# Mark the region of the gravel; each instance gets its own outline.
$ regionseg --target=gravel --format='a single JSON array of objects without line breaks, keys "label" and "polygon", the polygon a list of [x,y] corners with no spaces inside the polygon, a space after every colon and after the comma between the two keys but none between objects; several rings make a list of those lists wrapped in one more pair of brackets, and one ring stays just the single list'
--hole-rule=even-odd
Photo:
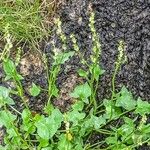
[{"label": "gravel", "polygon": [[[62,26],[63,30],[68,38],[71,33],[74,33],[76,36],[80,50],[85,52],[85,58],[88,58],[91,52],[92,43],[91,42],[91,34],[90,30],[88,26],[89,16],[89,9],[91,6],[96,15],[95,20],[96,21],[95,26],[101,42],[102,46],[102,55],[100,61],[101,65],[106,71],[105,75],[102,77],[98,94],[99,100],[110,97],[111,84],[112,74],[113,73],[115,64],[114,63],[117,57],[118,52],[117,48],[119,40],[124,40],[126,46],[125,53],[127,57],[126,64],[122,65],[121,69],[118,74],[116,80],[116,89],[120,89],[124,85],[130,90],[131,90],[136,99],[139,95],[144,100],[150,100],[150,1],[148,0],[106,0],[76,0],[72,1],[67,1],[62,7],[59,12],[60,17],[62,22]],[[74,60],[71,65],[72,65],[72,69],[76,66],[78,66],[80,62]],[[70,46],[70,42],[68,39],[68,43]],[[68,48],[72,48],[71,46]]]}]

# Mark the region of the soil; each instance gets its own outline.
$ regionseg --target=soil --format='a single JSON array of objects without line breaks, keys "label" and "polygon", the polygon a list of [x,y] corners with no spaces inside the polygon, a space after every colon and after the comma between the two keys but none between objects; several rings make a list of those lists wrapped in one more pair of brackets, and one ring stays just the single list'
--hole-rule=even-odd
[{"label": "soil", "polygon": [[[127,58],[127,60],[117,75],[116,84],[116,89],[119,90],[124,85],[132,92],[135,98],[139,97],[150,102],[150,0],[77,0],[67,0],[62,5],[58,12],[57,16],[60,16],[62,23],[62,28],[68,39],[68,50],[73,49],[69,38],[70,34],[74,33],[77,39],[81,51],[85,53],[85,58],[88,59],[92,49],[91,34],[88,24],[89,20],[89,11],[90,7],[95,13],[96,20],[95,21],[95,25],[102,47],[102,53],[100,61],[101,67],[107,71],[101,79],[98,91],[98,102],[100,103],[102,99],[110,97],[112,75],[114,70],[114,63],[118,54],[117,48],[119,40],[124,40],[126,47],[125,51]],[[36,112],[41,112],[42,109],[47,101],[47,92],[43,91],[40,95],[35,98],[30,96],[28,90],[32,83],[33,82],[45,89],[48,86],[46,74],[44,67],[39,54],[31,53],[31,50],[28,46],[25,50],[20,63],[18,69],[24,78],[23,83],[26,98],[32,110]],[[57,84],[60,90],[60,97],[55,101],[53,101],[54,105],[58,107],[63,111],[67,110],[73,101],[70,97],[69,94],[76,85],[83,82],[81,78],[75,72],[82,66],[78,57],[74,56],[66,63],[62,66],[61,71],[58,77]],[[61,43],[55,32],[55,27],[53,27],[53,33],[49,40],[49,41],[41,43],[41,53],[45,53],[48,58],[49,66],[50,68],[52,60],[51,57],[51,41],[55,41],[56,47],[61,47]],[[3,81],[4,75],[0,64],[0,85],[4,84],[7,86],[14,86],[9,82],[7,83]],[[141,150],[148,150],[150,147],[145,145],[140,147]],[[18,104],[17,108],[23,109],[17,97],[16,103]]]}]

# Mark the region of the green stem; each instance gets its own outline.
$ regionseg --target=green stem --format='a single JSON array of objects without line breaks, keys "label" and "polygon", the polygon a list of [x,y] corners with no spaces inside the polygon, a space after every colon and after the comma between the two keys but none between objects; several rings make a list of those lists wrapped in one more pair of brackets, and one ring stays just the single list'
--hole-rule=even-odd
[{"label": "green stem", "polygon": [[[15,126],[13,122],[11,122],[11,128],[13,128],[15,132],[20,139],[25,145],[29,146],[26,142],[21,136]],[[4,110],[5,108],[6,113],[8,113],[8,111],[6,107],[6,105],[4,105]],[[8,114],[8,116],[9,116],[9,115]]]},{"label": "green stem", "polygon": [[8,106],[20,115],[22,115],[20,112],[10,105],[8,105]]},{"label": "green stem", "polygon": [[24,101],[24,97],[23,88],[21,83],[18,79],[17,81],[14,75],[13,79],[16,85],[18,93],[22,101],[27,109],[29,110],[29,108],[25,100]]}]

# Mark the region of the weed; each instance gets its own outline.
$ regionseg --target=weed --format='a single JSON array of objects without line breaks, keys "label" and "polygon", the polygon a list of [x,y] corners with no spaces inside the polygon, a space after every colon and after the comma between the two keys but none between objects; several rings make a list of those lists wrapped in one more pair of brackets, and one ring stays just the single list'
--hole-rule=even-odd
[{"label": "weed", "polygon": [[[16,66],[19,63],[14,63],[9,57],[9,52],[10,46],[7,47],[8,53],[2,56],[3,64],[3,68],[6,75],[6,79],[12,80],[16,84],[16,89],[10,89],[0,85],[0,125],[5,127],[6,132],[4,138],[4,145],[0,145],[0,150],[25,149],[35,150],[33,149],[42,150],[69,150],[73,149],[78,150],[97,150],[95,149],[121,150],[134,149],[146,143],[150,142],[150,125],[147,120],[150,113],[150,104],[147,102],[140,99],[136,100],[124,85],[118,93],[116,93],[115,88],[115,77],[121,65],[123,57],[123,44],[121,41],[118,49],[119,53],[113,76],[112,83],[113,88],[112,93],[112,97],[109,99],[104,99],[101,105],[97,107],[97,101],[96,97],[97,93],[97,88],[99,84],[99,80],[104,71],[99,64],[101,49],[100,43],[94,25],[94,13],[92,12],[89,25],[92,33],[92,39],[93,45],[92,54],[89,62],[86,61],[80,51],[75,36],[71,35],[73,46],[75,51],[67,52],[64,35],[62,32],[60,21],[59,24],[59,37],[61,38],[63,46],[59,53],[54,49],[53,62],[50,69],[47,67],[48,89],[48,94],[49,98],[46,107],[46,114],[33,114],[24,100],[24,91],[21,83],[22,77],[17,71]],[[79,69],[78,74],[86,80],[82,85],[77,85],[70,95],[75,99],[75,102],[67,112],[63,113],[57,108],[54,107],[51,103],[51,99],[59,94],[56,84],[57,77],[60,70],[61,65],[65,63],[74,53],[79,54],[79,58],[83,58],[83,64],[86,65],[86,69]],[[20,96],[25,106],[22,112],[20,112],[14,108],[15,102],[12,97],[11,94],[16,94]],[[40,86],[36,85],[33,83],[31,88],[29,89],[31,96],[35,97],[40,94],[41,90]],[[104,139],[100,139],[100,141],[92,143],[91,139],[93,133],[102,135]],[[46,66],[47,66],[47,60],[45,55],[44,59]],[[17,114],[12,113],[9,108],[13,109]],[[7,46],[12,42],[7,40]],[[132,112],[132,116],[128,115]]]}]

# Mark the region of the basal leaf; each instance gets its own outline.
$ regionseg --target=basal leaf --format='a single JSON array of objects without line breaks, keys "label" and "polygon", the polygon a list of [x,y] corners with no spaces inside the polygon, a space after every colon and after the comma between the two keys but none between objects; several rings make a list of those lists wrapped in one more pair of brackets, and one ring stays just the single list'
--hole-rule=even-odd
[{"label": "basal leaf", "polygon": [[2,104],[7,104],[11,105],[15,104],[13,100],[14,99],[12,99],[9,97],[10,89],[5,88],[7,87],[0,86],[0,107],[4,105]]},{"label": "basal leaf", "polygon": [[0,111],[0,125],[3,125],[8,128],[11,128],[13,122],[16,118],[16,116],[12,114],[8,111],[9,112],[4,111]]},{"label": "basal leaf", "polygon": [[21,80],[24,78],[19,74],[17,73],[15,64],[14,64],[12,60],[8,59],[7,60],[3,62],[3,68],[6,74],[6,76],[5,80],[7,80],[13,78],[17,81]]},{"label": "basal leaf", "polygon": [[137,113],[143,116],[143,115],[148,114],[150,114],[150,103],[146,102],[148,101],[142,101],[139,97],[137,101],[137,106],[135,112],[136,113]]},{"label": "basal leaf", "polygon": [[87,84],[89,83],[85,83],[85,84],[77,86],[74,90],[73,93],[69,94],[73,97],[76,98],[80,98],[82,100],[86,103],[88,103],[88,98],[91,94],[91,89],[89,85]]},{"label": "basal leaf", "polygon": [[105,98],[103,102],[106,110],[106,112],[103,116],[107,119],[110,119],[111,116],[112,120],[114,118],[120,117],[119,116],[122,112],[120,108],[116,107],[112,104],[111,100],[106,100]]},{"label": "basal leaf", "polygon": [[69,121],[72,122],[73,122],[74,126],[77,125],[80,120],[84,119],[85,115],[85,113],[80,113],[76,110],[72,110],[74,111],[69,112],[67,115]]},{"label": "basal leaf", "polygon": [[7,60],[3,62],[3,67],[6,74],[8,76],[12,77],[14,72],[15,72],[15,70],[16,68],[14,63],[12,63],[14,62],[9,59],[7,59]]},{"label": "basal leaf", "polygon": [[40,142],[39,147],[47,147],[49,145],[49,141],[50,140],[46,139],[39,138],[38,141]]},{"label": "basal leaf", "polygon": [[74,105],[72,105],[73,110],[82,111],[84,106],[84,103],[81,101],[76,102]]},{"label": "basal leaf", "polygon": [[28,109],[24,109],[22,113],[22,118],[24,123],[28,123],[29,122],[31,117],[31,113]]},{"label": "basal leaf", "polygon": [[35,125],[37,128],[37,132],[39,136],[43,139],[48,140],[50,138],[49,127],[46,123],[46,117],[45,119],[43,115],[36,123],[35,121]]},{"label": "basal leaf", "polygon": [[32,87],[30,89],[30,94],[33,96],[38,96],[41,90],[39,86],[38,86],[33,83],[32,82]]},{"label": "basal leaf", "polygon": [[58,147],[58,150],[72,150],[73,146],[72,148],[72,145],[67,139],[65,135],[66,134],[62,134],[59,139],[58,145],[57,149]]},{"label": "basal leaf", "polygon": [[55,109],[51,112],[53,113],[47,118],[46,119],[46,123],[49,128],[50,139],[51,138],[52,138],[57,131],[61,126],[61,124],[63,120],[63,116],[61,112],[60,113],[59,109]]},{"label": "basal leaf", "polygon": [[122,107],[127,110],[131,110],[135,108],[136,104],[136,102],[133,98],[131,93],[124,87],[123,86],[120,93],[118,94],[121,94],[117,97],[116,104],[117,107]]}]

